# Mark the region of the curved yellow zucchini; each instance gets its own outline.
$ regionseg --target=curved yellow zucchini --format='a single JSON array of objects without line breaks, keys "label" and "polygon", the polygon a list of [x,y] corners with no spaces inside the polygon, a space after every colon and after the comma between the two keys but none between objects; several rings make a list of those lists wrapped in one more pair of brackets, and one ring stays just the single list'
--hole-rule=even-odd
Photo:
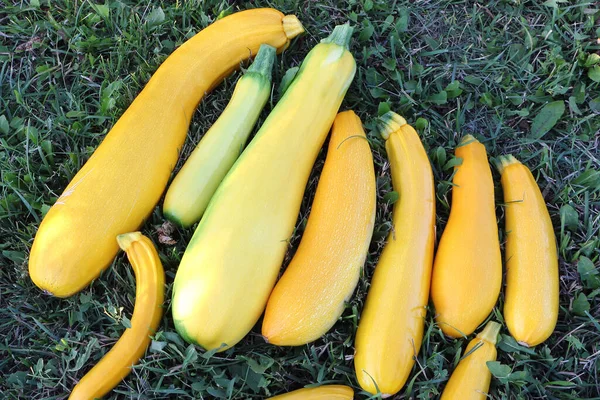
[{"label": "curved yellow zucchini", "polygon": [[275,48],[268,45],[261,45],[255,60],[238,81],[230,101],[218,119],[205,134],[174,179],[166,193],[163,208],[165,217],[183,227],[188,227],[199,221],[216,189],[242,151],[251,132],[259,116],[271,93],[271,71],[275,56]]},{"label": "curved yellow zucchini", "polygon": [[119,249],[113,238],[119,234],[136,230],[152,211],[164,190],[186,136],[190,120],[198,103],[207,91],[216,85],[245,59],[256,53],[263,42],[283,50],[291,38],[303,30],[295,16],[285,16],[275,9],[254,9],[233,14],[215,22],[182,45],[161,65],[141,92],[117,122],[91,157],[76,175],[42,221],[33,244],[29,261],[29,275],[37,286],[58,297],[67,297],[79,291],[99,275],[102,270],[108,267]]},{"label": "curved yellow zucchini", "polygon": [[151,340],[150,335],[154,334],[161,321],[165,278],[163,268],[155,247],[150,240],[139,232],[133,232],[117,236],[118,245],[126,252],[135,274],[136,282],[136,295],[134,309],[131,321],[131,328],[126,329],[124,333],[111,349],[78,383],[69,396],[69,400],[90,400],[104,396],[131,372],[132,365],[137,363],[144,354]]},{"label": "curved yellow zucchini", "polygon": [[316,388],[307,388],[301,389],[288,393],[269,398],[268,400],[349,400],[353,399],[354,392],[352,388],[342,385],[324,385]]},{"label": "curved yellow zucchini", "polygon": [[278,274],[295,225],[307,181],[316,158],[355,73],[356,65],[348,47],[352,29],[346,25],[336,27],[330,37],[313,48],[306,57],[296,77],[254,138],[236,162],[215,193],[184,254],[175,279],[172,310],[176,329],[186,341],[198,344],[207,349],[225,349],[234,345],[246,335],[256,323],[263,311]]},{"label": "curved yellow zucchini", "polygon": [[373,231],[376,207],[376,187],[372,155],[360,120],[352,110],[337,114],[333,126],[328,151],[304,234],[294,257],[270,295],[262,325],[262,334],[272,344],[284,346],[297,346],[316,340],[330,329],[343,312],[344,304],[351,296],[356,286],[367,255]]},{"label": "curved yellow zucchini", "polygon": [[545,341],[553,332],[557,322],[559,307],[559,278],[557,249],[554,231],[545,201],[536,182],[529,169],[512,156],[500,157],[499,169],[504,195],[506,219],[506,242],[505,253],[507,276],[504,308],[503,312],[507,327],[511,334],[517,341],[526,346],[535,346]]},{"label": "curved yellow zucchini", "polygon": [[497,356],[496,345],[497,337],[501,327],[498,323],[492,321],[487,324],[482,332],[478,334],[476,338],[471,340],[464,352],[463,357],[453,372],[442,394],[440,400],[484,400],[488,398],[488,392],[491,380],[491,373],[487,365],[488,361],[495,361]]},{"label": "curved yellow zucchini", "polygon": [[375,270],[364,308],[360,319],[355,342],[356,351],[354,362],[358,382],[364,390],[374,394],[380,391],[385,398],[396,393],[404,386],[414,364],[414,358],[419,351],[422,340],[433,258],[435,233],[435,200],[433,176],[429,160],[417,133],[402,117],[392,112],[383,115],[381,134],[386,141],[386,149],[390,163],[393,187],[399,194],[399,199],[393,206],[393,227]]},{"label": "curved yellow zucchini", "polygon": [[453,182],[451,211],[447,225],[441,237],[434,264],[431,286],[431,296],[436,309],[438,325],[447,336],[456,337],[470,335],[488,316],[496,303],[500,292],[502,276],[502,268],[494,199],[494,189],[490,167],[487,158],[485,147],[470,135],[466,135],[456,149],[456,156],[462,159],[462,164],[456,167]]}]

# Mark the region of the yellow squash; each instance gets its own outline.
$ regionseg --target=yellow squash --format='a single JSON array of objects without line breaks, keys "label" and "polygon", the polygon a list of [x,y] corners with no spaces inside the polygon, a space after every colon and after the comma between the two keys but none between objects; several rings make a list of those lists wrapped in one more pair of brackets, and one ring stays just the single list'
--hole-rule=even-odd
[{"label": "yellow squash", "polygon": [[487,365],[487,362],[496,360],[497,352],[495,347],[499,331],[501,327],[498,323],[491,321],[485,327],[483,331],[478,334],[476,338],[470,341],[459,363],[452,374],[444,390],[440,400],[484,400],[488,398],[488,392],[491,380],[491,373]]},{"label": "yellow squash", "polygon": [[462,159],[462,164],[456,167],[453,182],[451,211],[447,225],[442,235],[435,258],[431,286],[431,294],[437,315],[437,322],[444,333],[452,337],[459,337],[469,335],[485,320],[492,310],[498,298],[501,286],[502,268],[494,199],[494,187],[485,147],[470,135],[466,135],[456,149],[456,156]]},{"label": "yellow squash", "polygon": [[544,199],[536,182],[528,168],[512,156],[500,157],[499,168],[504,195],[506,219],[506,242],[505,253],[507,276],[504,309],[504,317],[509,331],[516,340],[526,346],[534,346],[543,342],[552,334],[557,322],[559,307],[559,278],[557,249],[553,226]]},{"label": "yellow squash", "polygon": [[332,327],[343,311],[345,302],[350,298],[356,286],[366,258],[374,226],[376,199],[376,185],[371,151],[359,118],[350,110],[337,115],[333,125],[327,156],[302,240],[291,262],[269,297],[262,327],[262,334],[272,344],[285,346],[306,344],[319,338]]},{"label": "yellow squash", "polygon": [[230,101],[221,115],[200,141],[172,182],[165,196],[163,214],[170,220],[184,227],[188,227],[199,221],[216,189],[242,151],[259,115],[271,94],[271,72],[276,50],[268,45],[261,45],[255,60],[238,81]]},{"label": "yellow squash", "polygon": [[119,382],[131,372],[132,365],[136,364],[144,354],[151,340],[150,335],[154,334],[161,320],[165,278],[163,268],[155,247],[149,239],[138,232],[133,232],[117,236],[117,243],[126,253],[133,268],[136,280],[136,296],[133,314],[131,320],[131,328],[126,329],[124,333],[111,349],[79,382],[70,394],[69,400],[90,400],[102,397],[119,384]]},{"label": "yellow squash", "polygon": [[341,385],[324,385],[316,388],[307,388],[301,389],[288,393],[269,398],[268,400],[352,400],[354,394],[353,389],[347,386]]},{"label": "yellow squash", "polygon": [[419,351],[422,340],[433,258],[435,233],[435,200],[433,176],[429,160],[417,133],[402,117],[390,111],[382,117],[381,135],[386,141],[386,149],[390,163],[393,187],[400,194],[393,210],[393,227],[375,270],[356,334],[354,363],[358,382],[364,390],[374,394],[380,391],[385,398],[396,393],[404,386],[414,364],[414,359]]},{"label": "yellow squash", "polygon": [[30,254],[29,269],[31,278],[37,286],[56,296],[65,297],[76,293],[97,277],[111,262],[118,250],[114,237],[138,228],[153,209],[164,190],[186,136],[190,120],[198,103],[205,93],[216,85],[245,59],[255,54],[263,42],[281,50],[288,46],[290,38],[302,32],[302,28],[295,16],[286,16],[273,9],[255,9],[233,14],[214,23],[183,44],[161,65],[141,92],[117,122],[94,153],[72,180],[45,217],[38,231]]},{"label": "yellow squash", "polygon": [[335,27],[330,37],[313,48],[306,57],[296,77],[254,138],[236,162],[215,193],[184,254],[175,279],[172,308],[175,327],[186,341],[198,344],[208,350],[233,346],[251,330],[263,311],[276,279],[294,229],[306,184],[315,160],[355,73],[355,61],[348,49],[352,29],[347,25]]}]

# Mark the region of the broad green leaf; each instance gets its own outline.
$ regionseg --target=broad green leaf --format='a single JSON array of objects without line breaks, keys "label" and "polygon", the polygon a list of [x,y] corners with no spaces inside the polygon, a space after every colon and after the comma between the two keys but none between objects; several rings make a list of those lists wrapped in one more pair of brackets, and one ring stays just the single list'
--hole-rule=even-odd
[{"label": "broad green leaf", "polygon": [[591,110],[597,113],[600,113],[600,97],[597,97],[589,102],[589,106]]},{"label": "broad green leaf", "polygon": [[91,3],[98,16],[102,17],[103,19],[107,19],[110,15],[110,9],[108,3],[103,5],[101,4],[97,4]]},{"label": "broad green leaf", "polygon": [[572,182],[573,184],[580,185],[586,187],[591,190],[600,190],[600,171],[592,169],[588,169],[582,173],[576,178]]},{"label": "broad green leaf", "polygon": [[378,116],[381,116],[391,110],[391,107],[389,103],[387,102],[380,102],[378,106]]},{"label": "broad green leaf", "polygon": [[373,7],[373,1],[371,0],[366,0],[364,3],[364,10],[367,12],[371,11]]},{"label": "broad green leaf", "polygon": [[572,305],[572,309],[573,313],[580,316],[585,316],[587,310],[588,312],[590,308],[590,304],[588,300],[585,295],[586,294],[580,293],[573,301]]},{"label": "broad green leaf", "polygon": [[402,7],[399,11],[399,16],[396,23],[395,27],[398,32],[405,32],[408,30],[409,18],[409,13],[407,9]]},{"label": "broad green leaf", "polygon": [[423,131],[428,125],[428,121],[424,118],[420,117],[416,120],[415,125],[415,129]]},{"label": "broad green leaf", "polygon": [[447,99],[448,97],[447,92],[443,90],[439,92],[430,96],[429,96],[427,100],[432,103],[439,105],[442,105],[447,103]]},{"label": "broad green leaf", "polygon": [[585,82],[581,82],[575,86],[573,93],[573,97],[574,97],[577,104],[581,104],[585,101],[586,87]]},{"label": "broad green leaf", "polygon": [[581,279],[585,284],[587,288],[595,289],[600,288],[600,272],[595,266],[593,262],[588,258],[584,256],[581,256],[578,261],[577,265],[577,269]]},{"label": "broad green leaf", "polygon": [[147,18],[147,22],[149,26],[154,26],[159,25],[163,23],[165,19],[165,15],[163,10],[160,6],[158,7],[153,9],[150,13]]},{"label": "broad green leaf", "polygon": [[592,53],[588,55],[584,63],[584,67],[588,68],[597,64],[600,63],[600,55],[599,55],[596,53]]},{"label": "broad green leaf", "polygon": [[501,379],[504,378],[508,378],[511,372],[511,367],[507,365],[502,364],[498,361],[489,361],[486,363],[488,368],[494,377]]},{"label": "broad green leaf", "polygon": [[511,336],[507,335],[501,335],[501,340],[498,344],[498,348],[505,352],[510,353],[519,352],[526,353],[531,355],[535,355],[537,353],[532,349],[528,348],[521,345]]},{"label": "broad green leaf", "polygon": [[9,133],[10,127],[7,119],[5,115],[1,115],[0,118],[0,133],[1,133],[5,135]]},{"label": "broad green leaf", "polygon": [[569,231],[576,231],[579,225],[579,219],[578,221],[579,216],[576,210],[570,205],[566,204],[560,208],[561,232],[565,226]]},{"label": "broad green leaf", "polygon": [[479,100],[480,102],[481,103],[488,106],[489,107],[493,107],[493,97],[490,92],[486,92],[481,95]]},{"label": "broad green leaf", "polygon": [[540,139],[555,126],[565,111],[565,106],[564,101],[560,100],[549,103],[544,106],[536,116],[532,122],[530,134],[529,136],[535,139]]},{"label": "broad green leaf", "polygon": [[589,69],[588,70],[588,77],[595,82],[600,82],[600,66],[595,66]]},{"label": "broad green leaf", "polygon": [[459,157],[453,157],[444,165],[443,169],[446,170],[462,165],[463,161],[463,159]]},{"label": "broad green leaf", "polygon": [[395,191],[391,191],[391,192],[386,193],[383,197],[384,202],[391,205],[392,204],[394,204],[399,198],[399,193]]}]

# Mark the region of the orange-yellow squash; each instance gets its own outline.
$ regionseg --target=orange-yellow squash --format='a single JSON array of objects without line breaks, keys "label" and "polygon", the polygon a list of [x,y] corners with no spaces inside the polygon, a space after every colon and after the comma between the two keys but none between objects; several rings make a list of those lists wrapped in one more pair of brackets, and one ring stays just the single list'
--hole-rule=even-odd
[{"label": "orange-yellow squash", "polygon": [[453,337],[469,336],[485,320],[492,310],[498,298],[501,286],[502,268],[494,199],[494,189],[490,167],[487,158],[485,147],[470,135],[466,135],[456,149],[456,156],[462,159],[462,164],[456,167],[453,181],[451,210],[448,222],[441,238],[434,263],[431,287],[431,294],[437,315],[437,321],[444,334]]},{"label": "orange-yellow squash", "polygon": [[262,325],[262,334],[272,344],[284,346],[299,346],[318,339],[332,327],[343,311],[345,302],[350,298],[357,284],[368,250],[374,226],[376,199],[376,187],[372,155],[360,120],[352,110],[338,114],[334,122],[326,159],[303,237],[292,261],[270,295]]},{"label": "orange-yellow squash", "polygon": [[417,133],[403,118],[391,111],[383,116],[381,134],[386,140],[386,148],[391,168],[393,188],[399,193],[399,199],[393,206],[393,227],[375,270],[363,312],[360,319],[355,343],[356,351],[354,362],[358,382],[363,389],[374,394],[379,391],[386,397],[397,393],[404,385],[414,364],[414,358],[419,351],[422,340],[433,258],[435,231],[435,200],[433,176],[429,160]]},{"label": "orange-yellow squash", "polygon": [[499,168],[504,195],[506,222],[506,242],[505,253],[507,276],[504,309],[504,317],[509,331],[517,341],[526,346],[535,346],[545,341],[553,332],[557,322],[559,307],[559,273],[556,241],[552,224],[544,199],[536,182],[529,169],[509,154],[500,158]]},{"label": "orange-yellow squash", "polygon": [[260,45],[266,43],[281,50],[288,46],[289,39],[302,32],[302,26],[294,16],[285,16],[275,9],[254,9],[233,14],[214,23],[183,44],[161,65],[141,92],[117,122],[94,153],[72,180],[45,217],[38,231],[30,254],[29,267],[30,277],[37,286],[56,296],[67,297],[79,291],[99,275],[111,262],[119,249],[113,237],[137,229],[152,211],[164,190],[185,138],[194,109],[205,93],[216,85],[245,59],[256,54]]},{"label": "orange-yellow squash", "polygon": [[301,389],[288,393],[269,398],[268,400],[349,400],[353,399],[354,392],[352,388],[342,385],[324,385],[316,388],[307,388]]},{"label": "orange-yellow squash", "polygon": [[149,239],[138,232],[133,232],[117,236],[117,243],[126,253],[133,268],[136,280],[136,296],[133,314],[131,320],[131,328],[127,329],[107,354],[80,380],[71,393],[69,400],[90,400],[102,397],[119,384],[119,382],[131,372],[132,365],[138,362],[145,352],[151,340],[150,335],[154,334],[161,320],[165,278],[163,268],[155,247]]},{"label": "orange-yellow squash", "polygon": [[498,323],[491,321],[486,326],[483,331],[479,333],[475,339],[471,340],[464,352],[463,357],[452,374],[444,390],[440,400],[484,400],[488,398],[488,392],[491,380],[491,373],[486,362],[495,361],[497,356],[496,345],[497,337],[501,327]]}]

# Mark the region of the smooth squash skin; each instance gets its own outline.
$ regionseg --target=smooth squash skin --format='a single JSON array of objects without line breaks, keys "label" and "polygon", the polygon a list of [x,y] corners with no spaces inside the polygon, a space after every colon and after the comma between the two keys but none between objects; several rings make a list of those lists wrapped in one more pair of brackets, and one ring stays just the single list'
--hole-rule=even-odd
[{"label": "smooth squash skin", "polygon": [[344,304],[351,296],[356,286],[367,255],[373,231],[376,208],[376,185],[371,151],[360,120],[352,110],[338,114],[333,124],[327,155],[305,230],[300,244],[292,260],[270,295],[262,325],[262,334],[272,344],[283,346],[298,346],[314,341],[323,335],[333,326],[344,310]]},{"label": "smooth squash skin", "polygon": [[221,115],[213,125],[205,134],[174,179],[166,193],[163,208],[165,217],[183,227],[188,227],[199,221],[216,189],[242,151],[257,120],[271,93],[271,72],[276,49],[268,45],[261,45],[254,62],[237,82],[231,99]]},{"label": "smooth squash skin", "polygon": [[316,388],[307,388],[301,389],[288,393],[269,398],[268,400],[351,400],[354,396],[354,392],[352,388],[342,385],[324,385]]},{"label": "smooth squash skin", "polygon": [[38,287],[56,296],[67,297],[84,288],[110,264],[118,250],[114,236],[138,229],[160,199],[177,160],[179,150],[185,140],[190,120],[200,99],[243,61],[257,52],[260,45],[266,43],[281,50],[287,46],[290,38],[298,34],[303,28],[294,16],[285,16],[275,9],[254,9],[233,14],[217,21],[186,42],[164,61],[141,92],[117,122],[90,158],[72,180],[42,221],[35,238],[29,260],[29,276]]},{"label": "smooth squash skin", "polygon": [[529,169],[512,156],[500,156],[499,168],[504,195],[506,222],[506,238],[505,255],[507,272],[505,298],[503,313],[509,332],[521,344],[527,346],[535,346],[545,341],[553,332],[557,322],[559,307],[559,285],[558,254],[553,226],[544,199],[536,182]]},{"label": "smooth squash skin", "polygon": [[175,278],[172,308],[175,327],[186,341],[198,344],[207,350],[216,349],[224,350],[234,345],[250,331],[262,313],[275,282],[293,232],[306,185],[311,169],[355,73],[355,61],[348,49],[352,29],[347,25],[336,27],[330,37],[313,48],[306,57],[296,77],[254,138],[238,159],[215,193],[185,252]]},{"label": "smooth squash skin", "polygon": [[111,349],[79,382],[72,391],[69,400],[90,400],[102,397],[119,384],[131,371],[132,365],[136,364],[144,354],[151,340],[150,335],[154,334],[160,323],[164,296],[165,276],[161,262],[154,246],[150,240],[139,232],[133,232],[117,236],[118,245],[126,252],[135,274],[136,282],[136,294],[134,310],[131,320],[131,328],[127,329]]},{"label": "smooth squash skin", "polygon": [[417,132],[400,116],[391,111],[383,116],[381,135],[386,141],[386,149],[390,163],[393,187],[399,194],[399,200],[393,205],[393,227],[375,270],[356,334],[354,364],[358,382],[363,389],[374,394],[380,392],[384,398],[395,394],[403,387],[411,371],[422,341],[434,251],[435,227],[435,205],[434,182],[430,163]]},{"label": "smooth squash skin", "polygon": [[469,335],[487,318],[496,303],[501,289],[502,267],[494,198],[494,189],[491,172],[484,146],[471,135],[466,135],[457,148],[455,153],[457,157],[462,159],[462,164],[455,167],[455,174],[453,180],[451,211],[447,225],[441,237],[434,264],[431,286],[431,294],[437,315],[437,322],[444,334],[456,338]]},{"label": "smooth squash skin", "polygon": [[440,400],[484,400],[488,398],[488,393],[491,380],[491,373],[486,362],[495,361],[497,356],[496,343],[498,334],[501,327],[498,323],[491,321],[486,326],[483,331],[479,333],[475,339],[471,340],[464,352],[463,357],[453,372],[442,394]]}]

